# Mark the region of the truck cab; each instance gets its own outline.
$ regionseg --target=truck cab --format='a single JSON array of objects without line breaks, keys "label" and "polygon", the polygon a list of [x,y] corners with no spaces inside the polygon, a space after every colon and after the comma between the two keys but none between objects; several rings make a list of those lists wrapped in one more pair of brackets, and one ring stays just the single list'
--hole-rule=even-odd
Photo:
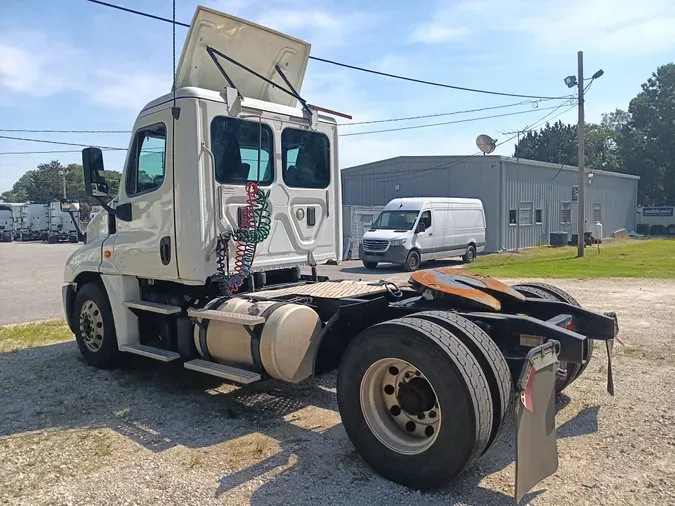
[{"label": "truck cab", "polygon": [[[76,283],[81,276],[126,276],[132,285],[134,279],[159,280],[194,286],[205,286],[218,269],[218,237],[226,230],[241,227],[248,196],[246,186],[253,181],[266,195],[266,239],[257,244],[251,272],[289,271],[313,261],[341,260],[342,240],[340,176],[337,155],[336,120],[313,109],[296,107],[298,98],[278,90],[281,86],[300,92],[309,53],[309,44],[260,26],[201,7],[197,10],[177,70],[176,90],[149,102],[140,112],[134,124],[118,195],[106,195],[103,160],[100,151],[85,150],[86,177],[93,195],[112,201],[107,213],[98,214],[87,227],[86,242],[66,263],[65,283]],[[226,59],[213,56],[221,49],[228,58],[245,60],[248,72]],[[226,267],[235,269],[235,256],[233,252]],[[249,71],[270,78],[265,82]]]}]

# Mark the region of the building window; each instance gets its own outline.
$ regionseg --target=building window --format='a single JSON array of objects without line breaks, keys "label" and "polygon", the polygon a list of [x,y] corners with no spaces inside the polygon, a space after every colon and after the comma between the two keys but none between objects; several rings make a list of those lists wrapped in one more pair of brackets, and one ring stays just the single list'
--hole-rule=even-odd
[{"label": "building window", "polygon": [[593,206],[593,222],[601,222],[602,218],[602,204],[600,203],[594,203]]},{"label": "building window", "polygon": [[560,224],[571,224],[571,202],[562,202],[560,209]]},{"label": "building window", "polygon": [[543,214],[543,210],[541,209],[536,209],[535,212],[535,223],[540,224],[544,223],[543,222],[542,216]]},{"label": "building window", "polygon": [[509,225],[516,225],[517,223],[517,212],[515,209],[511,209],[510,211],[509,209]]},{"label": "building window", "polygon": [[164,180],[165,168],[166,128],[164,124],[159,124],[153,126],[145,127],[137,132],[133,144],[127,173],[126,192],[129,197],[151,192],[161,186]]},{"label": "building window", "polygon": [[519,206],[520,212],[520,220],[519,224],[525,226],[533,225],[533,208],[534,210],[533,202],[520,202]]}]

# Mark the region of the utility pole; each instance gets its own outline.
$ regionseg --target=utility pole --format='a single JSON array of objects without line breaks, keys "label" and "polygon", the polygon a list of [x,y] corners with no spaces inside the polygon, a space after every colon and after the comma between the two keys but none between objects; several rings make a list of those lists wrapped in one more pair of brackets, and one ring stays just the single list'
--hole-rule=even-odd
[{"label": "utility pole", "polygon": [[578,76],[577,80],[578,94],[578,228],[578,248],[577,257],[583,257],[585,245],[584,237],[585,227],[585,180],[584,176],[585,154],[585,137],[584,102],[583,52],[584,51],[578,51]]}]

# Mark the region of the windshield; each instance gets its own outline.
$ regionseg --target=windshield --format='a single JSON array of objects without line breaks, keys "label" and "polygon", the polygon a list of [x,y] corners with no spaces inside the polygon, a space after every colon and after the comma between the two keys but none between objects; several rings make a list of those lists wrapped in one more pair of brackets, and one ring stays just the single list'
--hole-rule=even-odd
[{"label": "windshield", "polygon": [[381,229],[388,230],[399,230],[406,231],[412,229],[419,213],[419,211],[398,211],[385,211],[381,212],[371,226],[371,230]]}]

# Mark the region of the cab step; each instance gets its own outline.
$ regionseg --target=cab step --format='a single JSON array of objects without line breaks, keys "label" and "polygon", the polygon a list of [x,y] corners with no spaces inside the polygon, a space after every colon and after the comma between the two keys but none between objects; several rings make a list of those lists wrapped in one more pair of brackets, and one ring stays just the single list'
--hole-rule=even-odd
[{"label": "cab step", "polygon": [[124,345],[119,347],[120,351],[139,355],[154,359],[163,362],[169,362],[180,358],[180,354],[178,353],[154,347],[138,344],[133,345]]},{"label": "cab step", "polygon": [[261,374],[238,368],[199,359],[195,359],[184,363],[185,368],[225,379],[242,384],[248,384],[261,380]]},{"label": "cab step", "polygon": [[182,312],[182,308],[178,306],[147,301],[137,300],[133,300],[129,301],[123,301],[123,305],[131,309],[135,309],[150,312],[166,315],[170,315],[180,313]]},{"label": "cab step", "polygon": [[259,316],[214,310],[188,309],[188,316],[192,317],[238,324],[245,325],[257,325],[265,322],[265,318]]}]

